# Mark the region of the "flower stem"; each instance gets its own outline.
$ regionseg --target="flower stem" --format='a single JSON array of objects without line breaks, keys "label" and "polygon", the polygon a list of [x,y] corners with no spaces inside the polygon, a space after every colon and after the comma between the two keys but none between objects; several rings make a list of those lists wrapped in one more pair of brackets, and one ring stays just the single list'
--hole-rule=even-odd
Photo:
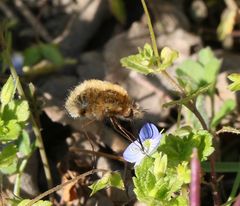
[{"label": "flower stem", "polygon": [[[31,111],[30,114],[30,120],[32,124],[34,134],[35,134],[37,141],[37,145],[39,149],[41,158],[43,164],[44,170],[46,176],[48,187],[48,188],[52,188],[53,186],[53,184],[50,169],[46,153],[45,152],[42,136],[40,130],[36,121]],[[18,82],[17,87],[18,92],[22,98],[27,100],[25,93],[21,84],[19,80]],[[18,76],[14,67],[10,61],[9,63],[10,71],[14,79],[18,79]]]}]

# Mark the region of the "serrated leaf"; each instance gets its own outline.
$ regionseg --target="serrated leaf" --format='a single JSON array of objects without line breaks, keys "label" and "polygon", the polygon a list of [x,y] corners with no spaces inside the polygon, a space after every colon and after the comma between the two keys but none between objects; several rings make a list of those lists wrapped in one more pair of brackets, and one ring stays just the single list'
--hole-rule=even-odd
[{"label": "serrated leaf", "polygon": [[16,147],[14,146],[16,145],[9,145],[5,147],[0,154],[0,168],[6,168],[10,166],[15,162],[17,161],[17,157],[16,153],[18,152]]},{"label": "serrated leaf", "polygon": [[8,121],[9,122],[4,122],[4,123],[0,128],[0,141],[9,141],[16,140],[20,134],[21,130],[21,126],[17,123],[17,120],[13,120],[15,119]]},{"label": "serrated leaf", "polygon": [[90,195],[91,196],[96,193],[96,192],[100,190],[111,186],[112,187],[116,187],[120,189],[123,189],[124,187],[124,185],[120,174],[116,172],[111,172],[113,173],[107,173],[99,180],[95,182],[90,186],[89,187],[92,191]]},{"label": "serrated leaf", "polygon": [[58,48],[54,45],[50,44],[40,44],[40,48],[42,56],[46,59],[59,66],[62,66],[64,63],[64,59]]},{"label": "serrated leaf", "polygon": [[232,91],[236,91],[240,90],[240,74],[236,73],[234,73],[230,75],[229,74],[228,79],[229,79],[234,83],[232,83],[227,87]]},{"label": "serrated leaf", "polygon": [[29,106],[27,101],[23,100],[24,101],[19,101],[17,105],[16,106],[16,114],[15,112],[18,122],[23,122],[28,120],[26,119],[28,119],[30,115]]},{"label": "serrated leaf", "polygon": [[[49,201],[45,201],[42,200],[38,201],[31,206],[52,206],[52,203]],[[26,199],[24,200],[23,200],[17,205],[20,206],[25,206],[32,200]]]},{"label": "serrated leaf", "polygon": [[170,161],[169,162],[170,165],[176,165],[180,164],[184,161],[188,162],[190,161],[193,148],[195,147],[198,149],[199,159],[202,161],[206,160],[209,155],[215,150],[212,146],[212,135],[206,131],[204,130],[198,130],[200,131],[189,133],[188,135],[184,136],[177,136],[173,134],[169,134],[164,136],[158,149],[158,151],[165,153]]},{"label": "serrated leaf", "polygon": [[136,177],[139,178],[144,177],[144,179],[147,174],[149,167],[150,169],[153,164],[154,160],[154,158],[148,157],[146,156],[141,162],[140,164],[135,167],[135,169]]},{"label": "serrated leaf", "polygon": [[235,108],[236,106],[236,102],[234,100],[230,99],[226,100],[218,112],[215,114],[213,119],[211,123],[211,127],[215,128],[221,121],[221,120],[225,118],[225,116],[232,112]]},{"label": "serrated leaf", "polygon": [[145,191],[150,191],[154,189],[156,183],[156,179],[154,175],[150,172],[148,172],[145,179],[144,183],[145,187],[143,187],[147,190]]},{"label": "serrated leaf", "polygon": [[125,23],[127,18],[126,13],[125,4],[124,6],[124,1],[122,0],[111,0],[109,1],[110,5],[110,9],[112,13],[119,22],[123,24],[124,23]]},{"label": "serrated leaf", "polygon": [[14,80],[12,76],[9,76],[8,80],[7,81],[4,85],[1,90],[1,94],[0,99],[1,97],[1,102],[3,105],[7,105],[13,98],[16,88],[16,86]]},{"label": "serrated leaf", "polygon": [[30,142],[30,138],[28,134],[25,130],[22,130],[22,133],[18,141],[18,145],[19,151],[20,152],[25,156],[27,156],[31,154],[32,150],[31,144]]}]

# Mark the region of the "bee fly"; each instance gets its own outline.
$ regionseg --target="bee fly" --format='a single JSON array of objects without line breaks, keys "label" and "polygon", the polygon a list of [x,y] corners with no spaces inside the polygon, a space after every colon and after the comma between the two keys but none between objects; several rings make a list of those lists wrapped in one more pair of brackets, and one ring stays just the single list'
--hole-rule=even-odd
[{"label": "bee fly", "polygon": [[109,118],[114,127],[120,131],[124,136],[133,141],[133,135],[125,129],[118,123],[117,119],[131,120],[142,117],[142,112],[139,108],[137,104],[135,104],[129,96],[126,90],[120,86],[109,82],[93,79],[91,80],[87,80],[77,86],[70,92],[69,96],[66,101],[65,107],[68,112],[73,118],[84,117],[91,119],[102,120],[105,118]]}]

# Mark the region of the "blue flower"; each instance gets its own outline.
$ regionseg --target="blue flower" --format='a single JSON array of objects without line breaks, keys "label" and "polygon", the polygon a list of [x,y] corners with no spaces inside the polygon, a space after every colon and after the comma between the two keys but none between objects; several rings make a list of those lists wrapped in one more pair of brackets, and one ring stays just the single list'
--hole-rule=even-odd
[{"label": "blue flower", "polygon": [[129,162],[134,163],[136,164],[134,165],[138,165],[145,156],[150,155],[156,150],[160,143],[160,142],[162,135],[154,124],[150,123],[146,123],[141,129],[139,133],[139,139],[141,142],[141,143],[137,140],[131,143],[126,149],[123,154],[124,159]]}]

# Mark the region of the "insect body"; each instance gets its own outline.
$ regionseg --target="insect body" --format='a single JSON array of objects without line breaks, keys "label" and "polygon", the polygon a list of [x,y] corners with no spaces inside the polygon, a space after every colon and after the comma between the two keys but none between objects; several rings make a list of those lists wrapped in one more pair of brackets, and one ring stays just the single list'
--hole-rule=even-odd
[{"label": "insect body", "polygon": [[141,112],[138,108],[136,104],[133,103],[126,90],[120,86],[106,81],[97,80],[93,79],[91,80],[87,80],[82,83],[76,87],[71,91],[69,96],[67,99],[65,106],[70,115],[75,118],[80,117],[94,118],[98,120],[104,119],[106,117],[110,118],[115,117],[123,119],[131,119],[136,118],[141,116]]}]

